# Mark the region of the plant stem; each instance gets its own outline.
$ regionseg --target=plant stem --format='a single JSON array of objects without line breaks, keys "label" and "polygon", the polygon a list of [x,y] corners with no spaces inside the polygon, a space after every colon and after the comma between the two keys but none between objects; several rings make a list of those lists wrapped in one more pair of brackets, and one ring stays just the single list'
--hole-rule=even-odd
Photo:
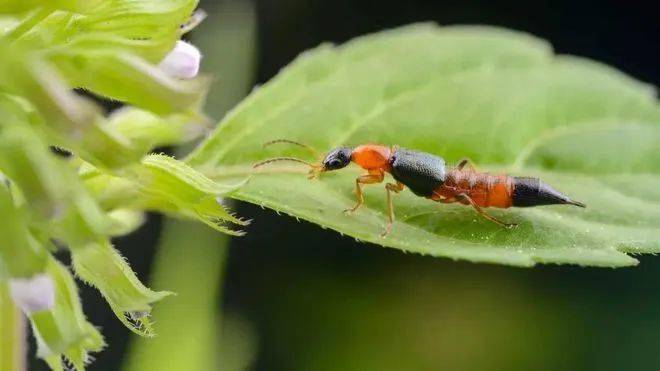
[{"label": "plant stem", "polygon": [[26,370],[26,355],[25,318],[18,308],[15,306],[10,297],[8,283],[0,283],[0,371],[15,371]]}]

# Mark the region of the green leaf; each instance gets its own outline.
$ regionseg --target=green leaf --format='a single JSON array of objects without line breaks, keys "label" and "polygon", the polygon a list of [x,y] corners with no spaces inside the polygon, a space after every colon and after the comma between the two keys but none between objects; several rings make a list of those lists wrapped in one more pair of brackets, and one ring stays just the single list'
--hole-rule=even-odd
[{"label": "green leaf", "polygon": [[13,77],[0,83],[0,89],[7,89],[12,95],[0,96],[0,111],[20,110],[24,111],[25,120],[41,129],[51,137],[53,144],[59,144],[73,149],[90,162],[112,168],[124,165],[128,162],[137,161],[144,153],[132,147],[126,139],[103,126],[99,108],[89,100],[73,93],[49,63],[35,58],[33,54],[16,47],[9,53],[10,46],[0,40],[0,52],[4,51],[12,57],[0,61],[0,74]]},{"label": "green leaf", "polygon": [[37,355],[48,363],[53,370],[63,370],[62,361],[63,357],[78,370],[84,370],[84,366],[89,360],[88,353],[100,351],[105,345],[103,338],[96,328],[85,319],[74,280],[70,272],[54,258],[50,257],[46,271],[55,283],[55,304],[52,309],[36,312],[29,316],[34,334],[37,340]]},{"label": "green leaf", "polygon": [[43,7],[51,9],[64,9],[76,12],[85,12],[99,6],[100,3],[108,1],[102,0],[87,0],[83,1],[75,0],[25,0],[21,1],[11,0],[0,0],[0,13],[21,13],[27,10],[36,9]]},{"label": "green leaf", "polygon": [[0,266],[4,266],[9,276],[14,277],[30,277],[43,271],[46,265],[47,253],[34,239],[30,234],[24,211],[18,208],[8,185],[4,183],[6,179],[0,174],[0,195],[0,213],[6,217],[6,221],[0,224],[0,233],[3,237],[3,242],[0,246]]},{"label": "green leaf", "polygon": [[109,118],[107,125],[125,137],[130,139],[133,144],[143,149],[145,153],[154,148],[167,146],[177,144],[197,138],[207,129],[207,119],[202,117],[198,114],[177,114],[164,117],[160,117],[150,112],[130,107],[129,109],[125,107],[115,111]]},{"label": "green leaf", "polygon": [[120,54],[115,50],[96,52],[88,50],[71,52],[67,51],[52,57],[55,62],[62,71],[70,85],[87,89],[106,97],[128,103],[161,114],[177,113],[186,110],[197,108],[204,98],[208,80],[201,78],[190,80],[181,80],[170,77],[164,71],[142,59],[130,54]]},{"label": "green leaf", "polygon": [[18,187],[25,205],[25,211],[31,228],[47,233],[53,233],[51,237],[71,243],[85,243],[107,233],[111,227],[112,221],[106,217],[76,175],[75,171],[64,161],[52,155],[37,133],[26,126],[8,126],[0,131],[0,166],[12,184]]},{"label": "green leaf", "polygon": [[171,294],[167,292],[154,292],[142,284],[123,257],[112,246],[108,240],[83,246],[72,246],[72,261],[75,272],[81,279],[96,287],[107,300],[116,316],[130,329],[139,335],[153,336],[153,329],[149,316],[151,309],[151,304]]},{"label": "green leaf", "polygon": [[305,167],[293,164],[266,166],[232,197],[299,217],[364,241],[412,252],[472,261],[528,266],[540,263],[564,263],[612,267],[634,265],[637,261],[625,253],[660,253],[660,153],[656,142],[660,132],[660,110],[653,89],[601,64],[574,57],[554,55],[546,42],[517,32],[487,27],[439,27],[429,24],[420,24],[359,38],[340,46],[323,45],[302,55],[267,84],[255,91],[221,122],[217,131],[190,156],[188,162],[214,180],[228,181],[251,173],[252,163],[275,156],[294,156],[314,161],[307,151],[283,146],[263,148],[262,143],[282,137],[307,143],[323,152],[342,145],[377,143],[406,147],[442,155],[450,165],[465,157],[473,159],[478,169],[538,177],[588,206],[586,210],[559,205],[529,209],[488,210],[499,218],[521,224],[513,230],[504,229],[477,216],[470,208],[459,205],[444,205],[415,196],[406,190],[394,198],[397,221],[390,236],[379,237],[387,221],[384,186],[365,186],[366,205],[351,216],[341,212],[355,203],[354,180],[361,172],[355,167],[324,174],[319,181],[307,181]]},{"label": "green leaf", "polygon": [[143,225],[146,220],[145,212],[123,209],[115,209],[108,212],[108,217],[113,221],[110,231],[110,235],[114,237],[127,235],[135,231]]},{"label": "green leaf", "polygon": [[155,63],[160,61],[165,54],[171,50],[174,45],[175,40],[179,39],[182,33],[182,26],[187,22],[197,5],[198,0],[172,0],[168,1],[154,0],[116,0],[105,2],[104,6],[98,7],[84,17],[77,18],[72,24],[72,28],[78,30],[87,35],[102,34],[116,35],[127,40],[142,40],[146,42],[133,50]]},{"label": "green leaf", "polygon": [[[201,111],[208,82],[207,78],[175,79],[158,66],[186,32],[194,28],[202,16],[192,14],[198,0],[0,0],[0,131],[0,214],[8,220],[0,228],[5,243],[0,246],[0,280],[12,279],[17,293],[27,277],[48,275],[57,287],[54,308],[30,313],[39,354],[53,370],[82,369],[89,360],[88,352],[99,350],[103,343],[101,336],[84,318],[71,274],[52,255],[57,249],[70,249],[78,275],[99,289],[120,319],[135,332],[144,335],[152,335],[149,313],[152,303],[168,294],[150,290],[142,285],[123,258],[112,248],[109,238],[132,232],[143,223],[145,210],[158,210],[198,219],[218,230],[234,234],[225,224],[246,225],[227,211],[218,201],[220,196],[236,187],[216,184],[185,164],[163,156],[147,156],[156,147],[179,144],[204,134],[207,118]],[[122,101],[127,107],[106,116],[97,100],[73,90],[82,90],[104,98]]]},{"label": "green leaf", "polygon": [[[84,170],[85,185],[103,209],[108,210],[124,209],[129,210],[153,210],[198,220],[216,230],[233,235],[244,235],[243,231],[231,229],[228,224],[247,226],[249,222],[236,217],[222,204],[220,197],[237,189],[245,183],[245,177],[236,179],[229,183],[213,181],[186,164],[166,155],[152,154],[144,158],[141,163],[128,168],[119,176],[109,175],[90,167]],[[122,230],[121,226],[114,225],[114,229]]]},{"label": "green leaf", "polygon": [[230,223],[245,227],[249,222],[240,219],[231,214],[221,203],[220,196],[232,191],[244,184],[245,179],[237,179],[235,184],[217,183],[196,171],[184,163],[164,155],[151,155],[144,158],[141,166],[134,168],[135,180],[141,187],[141,191],[156,204],[155,208],[164,211],[173,211],[181,215],[196,219],[221,232],[239,236],[245,233],[230,229],[225,224]]}]

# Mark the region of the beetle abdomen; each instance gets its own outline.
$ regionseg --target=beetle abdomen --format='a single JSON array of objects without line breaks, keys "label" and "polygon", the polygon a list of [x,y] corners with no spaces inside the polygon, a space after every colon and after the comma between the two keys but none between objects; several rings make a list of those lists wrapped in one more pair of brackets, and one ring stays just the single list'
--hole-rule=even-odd
[{"label": "beetle abdomen", "polygon": [[461,170],[454,168],[448,170],[447,176],[445,182],[442,187],[436,189],[433,199],[446,199],[450,200],[454,199],[469,206],[470,202],[459,196],[466,195],[477,205],[481,207],[487,207],[508,208],[512,206],[512,202],[513,178],[503,175],[492,175],[488,173],[480,173],[470,170]]},{"label": "beetle abdomen", "polygon": [[564,204],[568,204],[582,207],[586,206],[579,202],[571,200],[571,199],[537,178],[521,177],[514,177],[514,188],[512,198],[514,207],[527,207],[543,205]]},{"label": "beetle abdomen", "polygon": [[434,190],[444,183],[446,175],[445,165],[445,161],[440,157],[425,153],[399,148],[390,156],[390,172],[395,179],[408,187],[414,194],[424,197],[429,197],[433,194]]}]

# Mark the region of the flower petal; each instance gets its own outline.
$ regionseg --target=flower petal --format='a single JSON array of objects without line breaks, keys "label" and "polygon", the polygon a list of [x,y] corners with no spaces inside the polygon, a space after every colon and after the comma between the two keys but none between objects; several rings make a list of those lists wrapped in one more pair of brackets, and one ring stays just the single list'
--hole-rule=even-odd
[{"label": "flower petal", "polygon": [[29,278],[12,278],[10,281],[10,289],[12,298],[17,305],[28,315],[32,313],[50,309],[54,306],[55,298],[55,289],[53,281],[49,275],[42,273]]},{"label": "flower petal", "polygon": [[172,51],[162,60],[158,67],[173,77],[188,79],[194,78],[199,72],[201,57],[201,53],[195,46],[184,41],[179,40]]}]

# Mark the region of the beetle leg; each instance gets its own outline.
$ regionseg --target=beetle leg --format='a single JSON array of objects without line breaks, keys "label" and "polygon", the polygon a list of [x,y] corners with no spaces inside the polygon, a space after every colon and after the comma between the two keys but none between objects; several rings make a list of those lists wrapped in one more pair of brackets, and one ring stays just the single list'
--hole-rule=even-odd
[{"label": "beetle leg", "polygon": [[397,193],[401,192],[404,188],[404,183],[398,182],[395,184],[391,183],[387,183],[385,187],[387,195],[388,217],[388,223],[384,231],[381,235],[381,237],[385,237],[386,235],[390,233],[395,217],[394,212],[392,196],[392,192]]},{"label": "beetle leg", "polygon": [[437,201],[445,204],[449,204],[457,202],[457,199],[454,197],[450,198],[442,198],[437,200]]},{"label": "beetle leg", "polygon": [[380,173],[372,173],[360,176],[356,178],[356,191],[357,203],[351,208],[343,210],[348,213],[356,211],[364,202],[364,198],[362,190],[362,184],[371,184],[383,182],[384,175],[381,171]]},{"label": "beetle leg", "polygon": [[518,225],[514,223],[507,223],[500,220],[494,217],[486,212],[478,205],[474,201],[471,197],[464,193],[457,195],[457,197],[462,199],[468,201],[471,206],[475,209],[475,211],[485,218],[501,226],[508,228],[516,227]]},{"label": "beetle leg", "polygon": [[463,170],[463,169],[466,165],[469,166],[470,171],[474,172],[476,169],[473,164],[472,161],[467,158],[464,158],[458,163],[457,168],[459,170]]}]

